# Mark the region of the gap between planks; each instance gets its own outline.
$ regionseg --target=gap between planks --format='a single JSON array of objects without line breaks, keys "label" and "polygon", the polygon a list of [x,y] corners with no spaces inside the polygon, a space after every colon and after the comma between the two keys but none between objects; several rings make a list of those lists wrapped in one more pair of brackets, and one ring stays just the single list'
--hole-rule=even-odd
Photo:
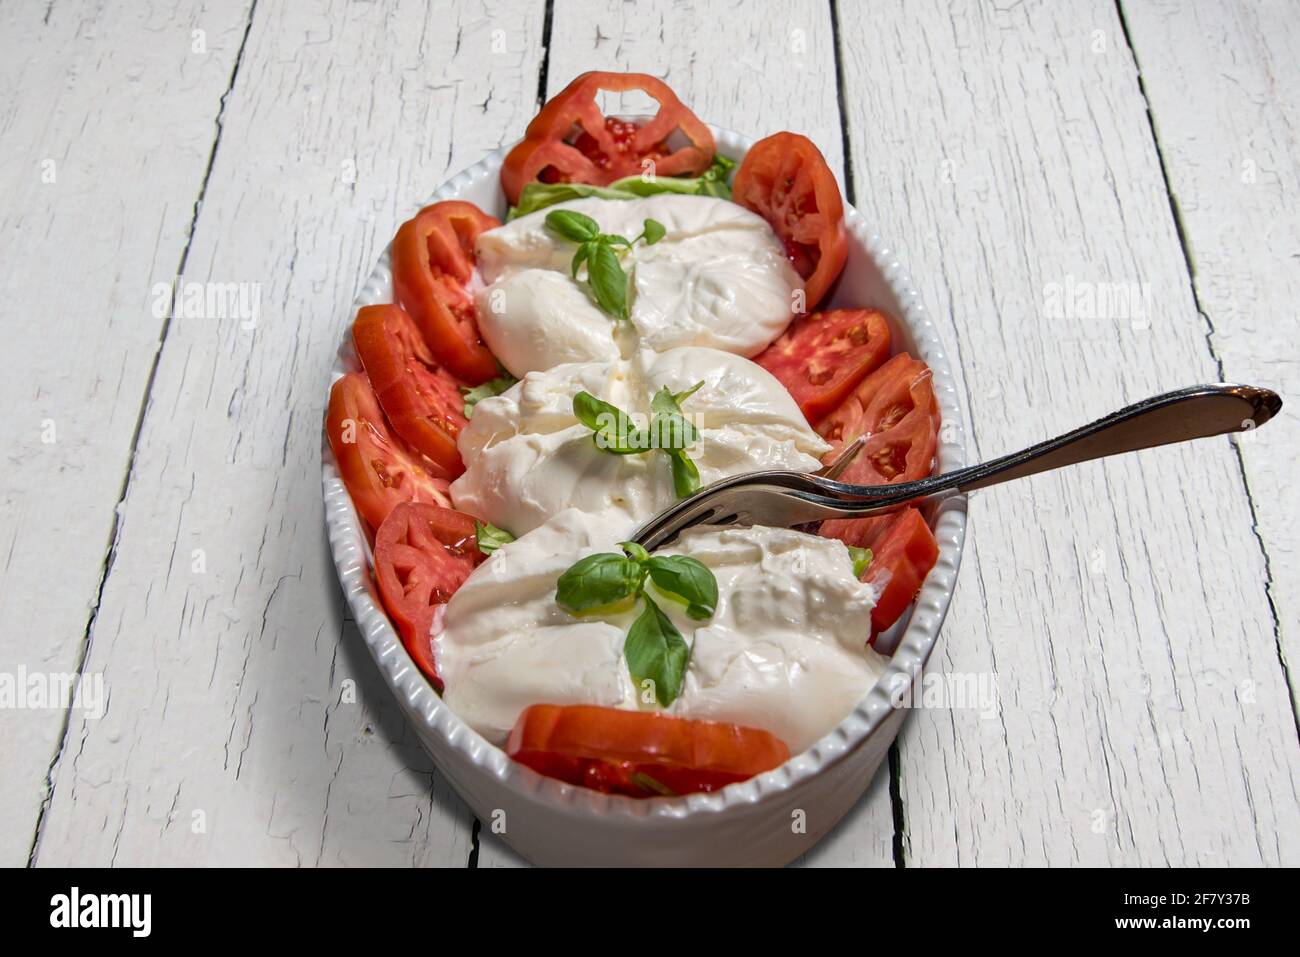
[{"label": "gap between planks", "polygon": [[[116,556],[122,509],[130,487],[138,446],[152,395],[160,360],[175,313],[175,296],[171,308],[163,324],[151,363],[128,450],[127,462],[112,520],[108,545],[94,602],[90,610],[76,660],[77,682],[81,682],[93,638],[93,634],[104,592]],[[173,288],[178,288],[182,280],[223,132],[226,105],[236,81],[248,42],[258,1],[251,0],[247,18],[227,84],[219,100],[215,118],[213,140],[193,207],[175,277]],[[55,774],[67,744],[74,704],[70,701],[62,719],[57,748],[51,759],[46,776],[46,791],[37,816],[26,865],[29,869],[36,865],[47,813],[53,800]]]},{"label": "gap between planks", "polygon": [[[1163,146],[1160,141],[1137,50],[1132,41],[1122,0],[1114,0],[1116,12],[1127,48],[1134,65],[1139,92],[1144,103],[1147,123],[1183,259],[1189,289],[1197,311],[1205,326],[1204,337],[1207,351],[1215,365],[1219,381],[1226,381],[1224,361],[1214,346],[1213,337],[1216,330],[1212,319],[1202,303],[1195,279],[1196,269],[1180,206],[1172,188]],[[1239,443],[1233,441],[1232,447],[1252,523],[1252,533],[1261,553],[1265,575],[1265,595],[1270,614],[1278,662],[1285,683],[1291,694],[1291,707],[1297,738],[1300,742],[1300,718],[1295,685],[1284,653],[1280,619],[1276,603],[1271,557],[1260,530],[1259,515]]]},{"label": "gap between planks", "polygon": [[[849,206],[856,206],[854,167],[852,156],[849,115],[845,105],[845,80],[838,0],[828,0],[836,91],[836,102],[840,118],[845,198]],[[888,789],[893,829],[891,844],[893,861],[896,868],[906,868],[905,843],[905,823],[906,819],[901,790],[901,753],[896,738],[890,745],[885,762],[889,783]]]},{"label": "gap between planks", "polygon": [[[536,104],[538,111],[546,101],[554,12],[554,0],[545,0],[541,41],[542,52],[538,72],[538,82]],[[472,820],[470,848],[466,864],[466,868],[477,869],[480,855],[480,837],[482,825],[476,814]]]}]

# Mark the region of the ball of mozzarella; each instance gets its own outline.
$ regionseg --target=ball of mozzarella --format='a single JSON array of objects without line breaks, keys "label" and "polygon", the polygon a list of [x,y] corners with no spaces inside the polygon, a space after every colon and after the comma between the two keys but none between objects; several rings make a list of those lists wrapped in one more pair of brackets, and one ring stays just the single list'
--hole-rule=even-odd
[{"label": "ball of mozzarella", "polygon": [[[762,218],[734,203],[710,197],[664,194],[626,201],[589,198],[560,203],[481,234],[477,242],[477,263],[484,286],[477,294],[480,332],[495,355],[514,376],[576,361],[609,361],[639,345],[660,351],[690,345],[711,347],[745,356],[757,355],[786,328],[792,317],[792,291],[801,285],[776,235]],[[666,227],[665,236],[651,247],[640,242],[620,255],[630,281],[630,324],[617,323],[594,303],[582,273],[574,280],[570,264],[577,246],[545,228],[545,215],[555,209],[570,209],[594,218],[603,232],[634,240],[650,217]]]},{"label": "ball of mozzarella", "polygon": [[[688,554],[711,568],[719,587],[719,602],[713,617],[701,623],[685,616],[679,604],[649,588],[693,650],[682,692],[668,710],[670,714],[759,726],[779,736],[795,754],[807,748],[845,718],[884,672],[885,660],[866,645],[875,592],[853,575],[852,561],[843,543],[786,529],[758,527],[727,529],[706,527],[689,530],[663,554]],[[435,626],[435,648],[447,685],[446,700],[459,716],[491,741],[502,742],[522,710],[533,703],[592,704],[631,709],[654,709],[653,698],[632,684],[622,647],[636,608],[611,615],[573,617],[555,605],[556,579],[581,556],[611,550],[633,530],[623,517],[570,510],[498,551],[458,589]]]},{"label": "ball of mozzarella", "polygon": [[479,402],[458,443],[467,471],[450,486],[454,506],[520,536],[566,508],[575,507],[587,512],[616,512],[636,526],[676,501],[668,456],[656,450],[630,455],[616,455],[596,447],[592,431],[573,415],[573,397],[583,390],[632,414],[649,417],[653,395],[663,386],[680,393],[703,381],[701,388],[684,401],[683,410],[700,431],[700,439],[689,452],[705,484],[733,474],[764,469],[815,470],[829,446],[811,429],[785,388],[768,372],[747,359],[717,350],[689,347],[658,354],[644,349],[626,360],[562,365],[543,372],[532,372],[505,393]]}]

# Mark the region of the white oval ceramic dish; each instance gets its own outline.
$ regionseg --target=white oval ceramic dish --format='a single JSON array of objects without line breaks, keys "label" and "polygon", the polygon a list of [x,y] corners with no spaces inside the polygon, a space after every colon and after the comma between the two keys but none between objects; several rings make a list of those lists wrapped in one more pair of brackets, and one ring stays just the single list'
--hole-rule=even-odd
[{"label": "white oval ceramic dish", "polygon": [[[504,822],[504,840],[526,859],[540,865],[782,865],[808,851],[855,803],[877,771],[906,714],[890,704],[890,689],[903,689],[919,675],[934,646],[954,588],[965,536],[966,501],[951,499],[931,519],[941,552],[911,611],[889,635],[898,642],[890,666],[878,684],[840,725],[809,749],[773,771],[710,794],[641,800],[601,794],[548,779],[514,762],[459,719],[433,690],[408,657],[380,604],[370,571],[370,550],[327,443],[323,443],[323,493],[329,541],[344,593],[376,663],[438,767],[481,820]],[[894,351],[905,350],[929,363],[944,422],[938,452],[939,469],[946,472],[966,464],[961,400],[952,377],[948,356],[908,277],[889,248],[854,209],[846,206],[849,258],[829,306],[877,307],[894,317]],[[497,177],[507,148],[503,148],[444,184],[429,200],[466,199],[502,219],[506,210]],[[350,317],[362,306],[393,301],[390,261],[387,249],[352,304]],[[739,161],[753,141],[714,127],[718,151]],[[347,334],[330,381],[359,367]],[[801,811],[805,829],[791,827]]]}]

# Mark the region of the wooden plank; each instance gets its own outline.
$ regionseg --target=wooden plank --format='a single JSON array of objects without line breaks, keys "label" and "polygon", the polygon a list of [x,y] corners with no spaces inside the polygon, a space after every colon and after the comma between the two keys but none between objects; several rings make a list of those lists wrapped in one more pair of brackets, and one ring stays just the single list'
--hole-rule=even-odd
[{"label": "wooden plank", "polygon": [[[1125,3],[1122,10],[1155,125],[1155,130],[1193,275],[1196,303],[1207,324],[1209,345],[1224,378],[1272,387],[1291,403],[1300,400],[1300,310],[1300,221],[1293,198],[1300,190],[1300,60],[1300,8],[1285,1],[1181,4],[1145,1]],[[1300,451],[1300,421],[1292,406],[1263,432],[1244,434],[1238,443],[1260,544],[1265,551],[1276,638],[1283,664],[1290,662],[1290,690],[1295,707],[1300,650],[1300,596],[1281,583],[1300,581],[1300,486],[1291,480]]]},{"label": "wooden plank", "polygon": [[[0,591],[0,673],[14,678],[76,674],[106,566],[134,436],[165,318],[151,311],[151,286],[174,279],[185,246],[216,131],[214,123],[245,30],[246,4],[223,4],[213,10],[190,0],[168,3],[6,4],[0,11],[0,232],[6,238],[0,264],[5,338],[20,356],[0,379],[0,402],[18,415],[8,431],[7,461],[0,478],[0,548],[6,556]],[[51,706],[33,710],[0,709],[4,772],[0,776],[0,866],[26,864],[48,791],[47,778],[63,737],[67,707]]]},{"label": "wooden plank", "polygon": [[41,864],[467,864],[471,845],[469,813],[441,781],[405,724],[344,613],[321,522],[319,461],[328,369],[350,319],[346,306],[400,221],[447,177],[523,127],[536,92],[543,7],[538,2],[483,2],[433,9],[413,0],[360,4],[320,2],[258,5],[193,242],[187,281],[257,284],[261,309],[256,322],[177,315],[163,348],[122,514],[117,552],[93,633],[88,668],[105,674],[111,703],[100,722],[77,720],[55,774],[53,799],[38,852]]},{"label": "wooden plank", "polygon": [[[754,16],[751,5],[735,0],[683,3],[657,2],[630,4],[609,0],[587,0],[555,4],[547,72],[547,96],[560,92],[576,75],[588,70],[642,71],[662,77],[686,104],[708,122],[756,137],[789,128],[814,138],[835,170],[842,170],[842,140],[837,99],[830,12],[826,3],[810,2],[782,3],[779,15]],[[853,816],[856,826],[842,852],[861,863],[892,864],[889,849],[893,828],[887,787],[875,787]],[[520,863],[487,829],[480,833],[479,867]],[[610,103],[608,108],[642,111],[649,105],[631,98]],[[834,833],[823,844],[839,843]]]},{"label": "wooden plank", "polygon": [[[934,664],[936,671],[998,675],[1001,708],[991,720],[972,710],[921,710],[900,738],[906,861],[910,864],[1294,864],[1300,856],[1297,741],[1287,690],[1278,664],[1263,564],[1234,448],[1225,438],[1092,464],[982,493],[971,503],[972,529],[957,595]],[[896,244],[962,366],[974,424],[971,448],[981,458],[1012,450],[1164,389],[1218,378],[1182,256],[1132,58],[1112,4],[953,4],[934,1],[840,6],[846,104],[859,208]],[[1136,283],[1139,308],[1055,308],[1066,292],[1121,293]]]}]

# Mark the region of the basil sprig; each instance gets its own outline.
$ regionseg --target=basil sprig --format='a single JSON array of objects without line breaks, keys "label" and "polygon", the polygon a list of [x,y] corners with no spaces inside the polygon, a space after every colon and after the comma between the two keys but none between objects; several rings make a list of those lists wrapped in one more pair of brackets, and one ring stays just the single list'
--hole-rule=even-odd
[{"label": "basil sprig", "polygon": [[685,450],[698,439],[698,431],[682,414],[681,403],[704,385],[702,380],[686,391],[673,394],[665,385],[652,399],[652,428],[655,422],[661,422],[672,438],[681,435],[685,440],[680,442],[670,441],[661,446],[670,458],[675,495],[680,498],[688,497],[701,487],[700,474],[697,465],[687,455]]},{"label": "basil sprig", "polygon": [[549,212],[545,220],[546,227],[563,238],[578,244],[571,265],[572,276],[576,279],[580,268],[585,264],[587,268],[588,284],[597,303],[603,311],[617,319],[626,320],[630,317],[627,300],[628,279],[615,249],[629,248],[640,240],[651,246],[662,239],[666,231],[662,224],[652,219],[644,220],[642,233],[631,241],[620,235],[602,233],[598,223],[590,217],[572,210],[562,209]]},{"label": "basil sprig", "polygon": [[585,557],[569,568],[557,581],[556,604],[573,615],[616,608],[627,602],[642,601],[642,609],[627,632],[623,654],[633,680],[639,687],[650,681],[657,703],[666,708],[680,695],[692,650],[676,627],[646,590],[647,578],[661,594],[684,605],[686,615],[694,620],[705,621],[717,611],[718,589],[714,574],[702,562],[684,555],[652,556],[634,542],[624,542],[621,553],[600,553]]},{"label": "basil sprig", "polygon": [[708,196],[728,200],[733,197],[727,182],[737,162],[719,154],[715,154],[712,166],[698,177],[643,177],[639,175],[629,176],[605,186],[570,183],[551,183],[531,182],[524,187],[518,205],[509,211],[507,221],[570,200],[589,197],[617,200],[626,200],[666,193]]},{"label": "basil sprig", "polygon": [[640,428],[629,413],[584,391],[575,394],[572,405],[574,416],[593,432],[593,441],[598,448],[612,454],[637,454],[656,449],[669,456],[675,494],[679,497],[687,497],[699,489],[702,484],[697,464],[688,457],[687,450],[697,442],[700,436],[699,431],[682,412],[681,403],[703,386],[703,381],[682,392],[674,393],[665,386],[651,399],[651,419],[647,428]]},{"label": "basil sprig", "polygon": [[487,522],[480,521],[475,519],[476,542],[479,549],[483,554],[488,555],[494,552],[503,545],[515,541],[515,536],[507,531]]},{"label": "basil sprig", "polygon": [[470,418],[477,403],[483,399],[502,394],[518,381],[513,375],[503,371],[502,375],[474,387],[461,386],[460,390],[464,398],[464,406],[463,413],[466,418]]}]

